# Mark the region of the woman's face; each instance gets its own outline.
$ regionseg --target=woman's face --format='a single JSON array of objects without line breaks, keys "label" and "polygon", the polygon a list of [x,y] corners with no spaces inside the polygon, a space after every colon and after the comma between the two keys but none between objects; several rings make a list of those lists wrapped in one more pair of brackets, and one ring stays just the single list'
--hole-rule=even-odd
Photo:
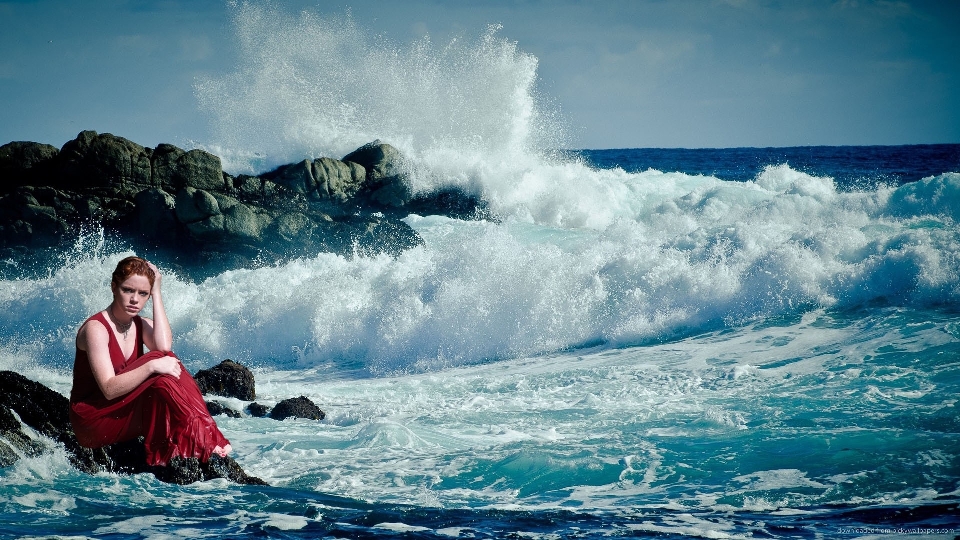
[{"label": "woman's face", "polygon": [[113,287],[114,304],[121,308],[130,316],[137,315],[143,308],[146,302],[149,298],[151,289],[149,279],[145,276],[134,274],[129,277],[118,285]]}]

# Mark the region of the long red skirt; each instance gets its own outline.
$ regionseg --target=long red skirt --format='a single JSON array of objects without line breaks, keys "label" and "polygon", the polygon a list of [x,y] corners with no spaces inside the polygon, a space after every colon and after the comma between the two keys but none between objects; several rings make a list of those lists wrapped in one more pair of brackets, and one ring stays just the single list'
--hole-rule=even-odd
[{"label": "long red skirt", "polygon": [[[197,384],[183,366],[179,379],[168,375],[153,376],[125,396],[111,400],[71,402],[70,418],[79,443],[84,447],[95,448],[144,436],[148,465],[166,465],[172,457],[195,457],[203,461],[208,461],[216,446],[225,447],[229,442],[222,434],[207,409]],[[132,370],[149,361],[172,353],[152,351],[129,363],[122,372]]]}]

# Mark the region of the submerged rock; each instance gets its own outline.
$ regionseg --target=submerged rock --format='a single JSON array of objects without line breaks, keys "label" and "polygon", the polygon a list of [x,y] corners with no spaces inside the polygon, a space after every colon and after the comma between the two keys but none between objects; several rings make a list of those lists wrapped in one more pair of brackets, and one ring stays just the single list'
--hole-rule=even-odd
[{"label": "submerged rock", "polygon": [[251,416],[261,418],[267,416],[270,412],[270,407],[254,402],[248,405],[247,410]]},{"label": "submerged rock", "polygon": [[281,420],[292,417],[309,419],[314,420],[323,420],[326,414],[315,404],[305,396],[300,397],[286,399],[278,403],[270,412],[270,417],[277,420]]},{"label": "submerged rock", "polygon": [[241,418],[241,413],[233,409],[218,401],[208,401],[206,404],[207,409],[211,416],[224,415],[233,418]]}]

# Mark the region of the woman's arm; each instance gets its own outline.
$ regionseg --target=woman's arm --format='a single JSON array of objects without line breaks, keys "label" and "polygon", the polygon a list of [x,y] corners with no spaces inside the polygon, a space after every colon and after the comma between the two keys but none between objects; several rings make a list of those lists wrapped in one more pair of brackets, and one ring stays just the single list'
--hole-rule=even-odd
[{"label": "woman's arm", "polygon": [[166,315],[161,293],[161,275],[157,267],[152,263],[147,263],[155,274],[155,280],[151,291],[151,295],[153,302],[153,320],[144,318],[144,342],[149,349],[153,351],[172,351],[172,332]]},{"label": "woman's arm", "polygon": [[108,347],[110,330],[101,324],[89,322],[81,328],[77,338],[77,348],[86,352],[93,376],[106,399],[114,399],[125,395],[136,388],[151,376],[156,375],[169,375],[179,378],[181,369],[179,360],[172,356],[166,356],[152,360],[134,369],[119,375],[116,374],[111,360]]}]

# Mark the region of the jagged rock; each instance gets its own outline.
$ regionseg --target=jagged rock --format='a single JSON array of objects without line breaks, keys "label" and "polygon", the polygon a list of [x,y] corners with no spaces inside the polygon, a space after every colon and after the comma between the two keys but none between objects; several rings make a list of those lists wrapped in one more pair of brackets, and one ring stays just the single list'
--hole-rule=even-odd
[{"label": "jagged rock", "polygon": [[297,398],[291,398],[283,400],[276,405],[270,412],[270,417],[277,420],[281,420],[291,417],[302,418],[314,420],[323,420],[326,414],[315,404],[303,395]]},{"label": "jagged rock", "polygon": [[[69,420],[69,399],[41,384],[12,371],[0,371],[0,435],[10,442],[13,430],[9,419],[15,420],[9,410],[15,411],[23,422],[34,430],[60,444],[67,450],[72,464],[80,470],[91,474],[103,471],[127,474],[151,472],[160,479],[169,482],[184,483],[215,478],[228,478],[236,483],[266,485],[261,479],[247,475],[232,458],[216,457],[202,464],[194,458],[188,459],[177,458],[164,467],[148,467],[142,439],[123,442],[97,449],[83,448],[77,441]],[[42,451],[43,442],[31,440],[24,446],[29,451]],[[3,449],[4,444],[0,444],[0,456],[10,456]],[[19,435],[14,435],[13,440],[20,436],[29,438],[19,429]]]},{"label": "jagged rock", "polygon": [[221,402],[217,401],[208,401],[206,404],[207,409],[211,416],[224,415],[234,418],[240,418],[241,416],[240,412],[228,407]]},{"label": "jagged rock", "polygon": [[304,160],[300,162],[282,166],[261,176],[264,179],[305,197],[319,210],[338,216],[353,214],[357,205],[353,199],[363,186],[367,177],[366,171],[360,164],[323,157],[315,160]]},{"label": "jagged rock", "polygon": [[17,373],[9,371],[0,371],[0,405],[16,412],[24,423],[43,435],[48,437],[61,444],[75,457],[74,464],[83,470],[88,470],[92,464],[87,462],[87,456],[75,438],[69,419],[69,399],[41,384],[28,379]]},{"label": "jagged rock", "polygon": [[260,418],[267,416],[271,410],[268,406],[253,402],[248,405],[247,410],[250,414],[252,416]]},{"label": "jagged rock", "polygon": [[248,368],[227,358],[215,367],[205,370],[199,370],[194,377],[202,393],[219,395],[225,397],[232,397],[246,401],[251,401],[256,397],[254,376]]}]

